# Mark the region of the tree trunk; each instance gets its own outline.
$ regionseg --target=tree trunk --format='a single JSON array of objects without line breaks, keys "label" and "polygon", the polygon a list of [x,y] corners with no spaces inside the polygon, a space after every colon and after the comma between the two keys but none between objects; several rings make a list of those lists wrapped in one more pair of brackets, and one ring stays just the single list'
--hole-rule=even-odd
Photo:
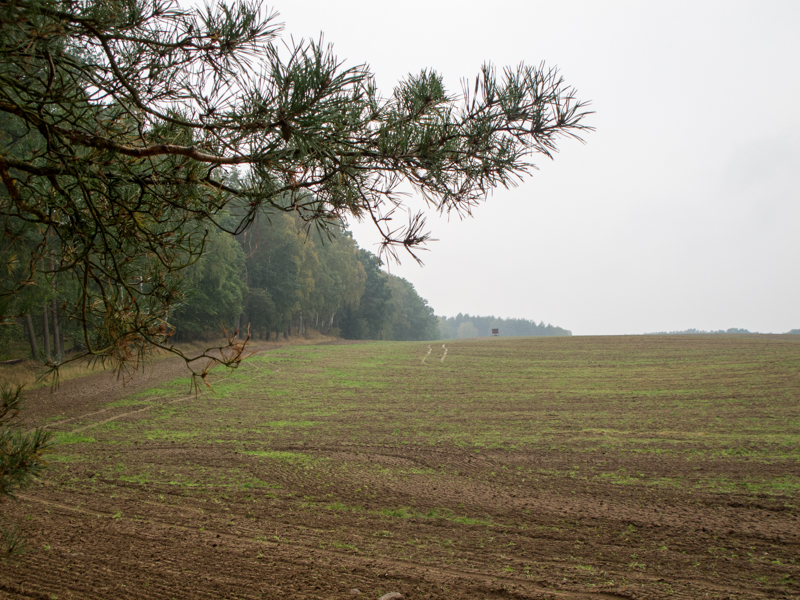
[{"label": "tree trunk", "polygon": [[45,350],[45,356],[46,362],[52,362],[51,349],[50,343],[49,322],[49,317],[46,302],[43,306],[43,330]]},{"label": "tree trunk", "polygon": [[51,304],[51,308],[53,325],[53,342],[55,359],[58,363],[62,362],[64,357],[63,348],[58,321],[57,301],[54,297]]},{"label": "tree trunk", "polygon": [[32,318],[30,312],[25,315],[24,322],[26,329],[31,349],[31,355],[34,360],[39,360],[38,350],[35,332],[33,327],[33,323]]}]

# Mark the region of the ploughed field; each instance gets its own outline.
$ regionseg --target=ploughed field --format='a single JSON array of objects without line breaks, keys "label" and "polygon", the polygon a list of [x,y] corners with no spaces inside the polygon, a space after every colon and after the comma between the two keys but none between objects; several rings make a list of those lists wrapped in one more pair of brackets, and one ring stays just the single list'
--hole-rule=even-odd
[{"label": "ploughed field", "polygon": [[229,378],[218,373],[213,394],[192,395],[185,378],[108,403],[108,398],[30,404],[30,416],[56,432],[59,442],[46,477],[4,508],[28,533],[30,552],[0,564],[0,598],[329,598],[378,597],[393,590],[408,598],[792,598],[800,594],[800,336],[652,336],[644,337],[500,338],[446,342],[446,357],[442,343],[372,343],[291,347],[259,352]]}]

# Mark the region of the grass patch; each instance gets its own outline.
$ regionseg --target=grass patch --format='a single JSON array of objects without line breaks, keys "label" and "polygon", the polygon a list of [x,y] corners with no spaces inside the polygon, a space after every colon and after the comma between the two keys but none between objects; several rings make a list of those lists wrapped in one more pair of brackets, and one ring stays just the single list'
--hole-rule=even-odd
[{"label": "grass patch", "polygon": [[55,453],[48,456],[48,462],[69,463],[74,463],[85,462],[86,458],[82,456],[70,454],[71,455],[55,454]]},{"label": "grass patch", "polygon": [[143,484],[152,483],[152,479],[150,473],[143,473],[136,475],[120,475],[119,478],[122,481]]},{"label": "grass patch", "polygon": [[285,451],[263,450],[259,450],[257,451],[244,451],[243,454],[255,456],[262,458],[266,458],[296,464],[309,464],[317,462],[319,459],[303,453]]},{"label": "grass patch", "polygon": [[66,445],[84,443],[88,444],[91,443],[95,443],[98,441],[93,437],[84,435],[80,433],[60,432],[54,432],[53,438],[55,443],[58,445]]},{"label": "grass patch", "polygon": [[145,439],[152,441],[184,441],[192,439],[198,436],[200,432],[190,431],[167,430],[163,429],[157,429],[144,432]]},{"label": "grass patch", "polygon": [[276,429],[291,428],[305,428],[314,427],[319,422],[302,420],[300,421],[270,421],[262,424],[262,426]]},{"label": "grass patch", "polygon": [[256,489],[261,488],[280,489],[279,485],[268,483],[270,482],[263,481],[256,477],[252,477],[240,485],[242,489]]}]

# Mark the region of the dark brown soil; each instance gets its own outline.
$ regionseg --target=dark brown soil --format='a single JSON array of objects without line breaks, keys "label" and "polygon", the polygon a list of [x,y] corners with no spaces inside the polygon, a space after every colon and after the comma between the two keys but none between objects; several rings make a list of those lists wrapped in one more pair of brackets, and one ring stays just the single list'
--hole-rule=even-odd
[{"label": "dark brown soil", "polygon": [[[732,481],[798,476],[800,469],[794,457],[767,462],[705,460],[694,463],[668,453],[606,452],[587,442],[586,451],[566,453],[555,447],[524,451],[496,447],[479,452],[446,444],[423,447],[388,443],[384,422],[359,421],[359,441],[330,435],[274,434],[269,448],[288,457],[310,455],[316,460],[304,466],[290,460],[266,460],[243,451],[259,448],[261,433],[240,434],[241,444],[197,445],[190,440],[141,438],[133,444],[84,444],[79,462],[58,463],[58,476],[48,477],[2,509],[24,524],[33,550],[18,559],[0,564],[0,598],[174,598],[179,599],[354,598],[353,587],[370,599],[395,590],[407,598],[529,598],[533,599],[706,598],[756,599],[800,597],[800,513],[794,493],[712,492],[697,488],[694,483],[721,473]],[[60,427],[83,433],[108,419],[137,428],[143,409],[135,406],[106,407],[107,403],[187,373],[179,361],[162,361],[123,386],[107,373],[66,383],[54,396],[43,390],[30,395],[27,406],[39,423],[58,414]],[[586,473],[628,473],[657,483],[683,476],[679,485],[623,485]],[[270,485],[226,486],[224,473],[236,473]],[[163,399],[163,406],[187,406],[208,400],[190,395]],[[116,464],[150,474],[140,482],[113,470]],[[159,467],[170,465],[170,476],[188,484],[158,480]],[[388,514],[386,507],[407,507],[404,514]],[[436,507],[464,507],[462,512],[437,511]],[[660,447],[669,451],[675,440],[664,440]],[[649,413],[627,415],[646,420]]]}]

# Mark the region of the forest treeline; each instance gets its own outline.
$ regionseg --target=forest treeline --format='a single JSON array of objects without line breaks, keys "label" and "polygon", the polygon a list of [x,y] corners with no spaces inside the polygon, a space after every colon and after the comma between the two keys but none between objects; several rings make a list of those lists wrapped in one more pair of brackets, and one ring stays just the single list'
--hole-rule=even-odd
[{"label": "forest treeline", "polygon": [[357,245],[351,234],[341,226],[332,226],[324,237],[304,233],[297,216],[278,214],[260,218],[236,238],[220,231],[210,231],[201,260],[187,268],[184,276],[189,288],[187,301],[174,313],[170,322],[176,329],[176,339],[185,340],[218,334],[221,326],[244,331],[249,327],[252,336],[263,339],[306,333],[307,329],[348,339],[413,340],[434,339],[438,337],[438,322],[432,309],[408,281],[382,271],[378,257]]},{"label": "forest treeline", "polygon": [[439,328],[441,339],[451,339],[481,337],[492,336],[492,329],[498,329],[498,336],[571,336],[571,331],[542,322],[538,324],[532,320],[512,318],[504,319],[492,316],[486,317],[459,313],[456,317],[439,317]]},{"label": "forest treeline", "polygon": [[[173,340],[180,342],[220,337],[224,329],[231,333],[238,328],[254,337],[267,340],[305,334],[308,329],[347,339],[424,340],[439,338],[439,324],[433,310],[408,281],[384,272],[377,256],[359,247],[349,232],[340,226],[333,226],[323,238],[304,232],[297,216],[279,213],[258,219],[240,235],[235,236],[215,228],[204,232],[206,239],[201,257],[180,271],[185,298],[169,316],[168,325],[174,329]],[[70,278],[56,278],[30,286],[16,299],[24,316],[17,320],[17,327],[0,327],[0,348],[14,339],[28,342],[33,356],[61,361],[70,350],[83,348],[83,329],[65,317],[64,307],[75,305],[77,295]]]},{"label": "forest treeline", "polygon": [[[413,341],[491,336],[492,329],[499,329],[500,336],[571,336],[571,331],[525,319],[507,319],[460,314],[455,317],[438,317],[409,281],[384,272],[376,255],[360,247],[342,225],[332,226],[324,237],[305,230],[299,215],[282,213],[260,217],[236,237],[219,228],[197,231],[206,238],[201,256],[180,270],[184,300],[171,312],[166,325],[174,329],[173,341],[180,342],[211,339],[238,329],[258,339],[270,340],[305,334],[309,329],[338,338]],[[16,327],[0,327],[0,348],[6,357],[11,340],[28,344],[34,357],[60,363],[69,351],[84,349],[84,329],[67,316],[74,313],[79,291],[74,279],[56,274],[49,278],[42,276],[38,284],[30,285],[14,299],[18,302]],[[53,255],[52,262],[57,266],[59,257]]]},{"label": "forest treeline", "polygon": [[[693,328],[684,330],[665,332],[667,331],[646,333],[645,335],[681,335],[704,334],[756,334],[761,332],[754,332],[741,328],[730,328],[726,330],[721,329],[719,330],[700,330]],[[796,334],[800,333],[800,329],[793,329],[785,333],[790,334]]]}]

